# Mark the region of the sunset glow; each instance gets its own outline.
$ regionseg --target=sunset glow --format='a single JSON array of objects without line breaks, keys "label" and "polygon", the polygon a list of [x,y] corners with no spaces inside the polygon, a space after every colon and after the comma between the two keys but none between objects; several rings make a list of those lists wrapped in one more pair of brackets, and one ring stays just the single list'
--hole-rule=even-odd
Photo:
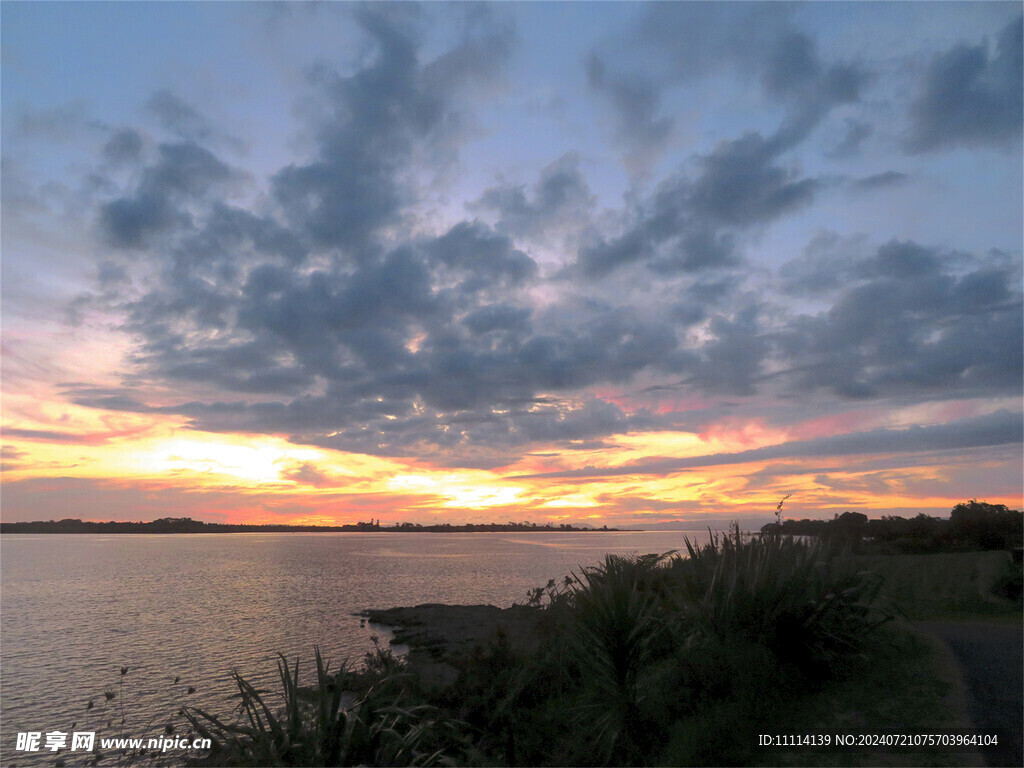
[{"label": "sunset glow", "polygon": [[449,5],[4,3],[2,520],[191,518],[221,522],[565,522],[626,527],[763,524],[785,496],[787,516],[821,518],[844,512],[944,515],[965,499],[1022,507],[1022,301],[1021,16],[1013,3],[900,4],[646,3]]}]

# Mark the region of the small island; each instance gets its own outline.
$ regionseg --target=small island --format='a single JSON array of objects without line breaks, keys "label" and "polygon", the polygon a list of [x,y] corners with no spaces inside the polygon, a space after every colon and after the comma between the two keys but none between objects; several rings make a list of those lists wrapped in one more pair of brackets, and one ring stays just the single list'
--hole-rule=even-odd
[{"label": "small island", "polygon": [[453,524],[447,523],[423,525],[418,523],[404,522],[382,526],[380,520],[335,526],[271,524],[239,524],[209,523],[187,518],[163,518],[149,522],[97,522],[69,519],[44,521],[0,523],[0,534],[182,534],[205,533],[305,533],[350,532],[414,532],[437,533],[486,532],[609,532],[624,530],[604,526],[597,528],[548,523],[540,525],[526,521],[518,522],[475,524]]}]

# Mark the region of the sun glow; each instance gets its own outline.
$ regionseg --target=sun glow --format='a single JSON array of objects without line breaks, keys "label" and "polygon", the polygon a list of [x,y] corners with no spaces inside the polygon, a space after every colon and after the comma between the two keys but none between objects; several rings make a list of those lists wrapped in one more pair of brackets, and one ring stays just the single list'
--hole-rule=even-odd
[{"label": "sun glow", "polygon": [[435,476],[428,474],[404,474],[393,477],[386,483],[388,490],[428,494],[437,498],[442,506],[462,509],[504,506],[516,503],[522,494],[522,488],[509,485],[494,485],[495,477],[488,472],[469,472],[465,473],[439,473]]},{"label": "sun glow", "polygon": [[177,437],[154,448],[150,455],[141,457],[142,463],[151,467],[154,472],[171,474],[190,473],[224,475],[249,483],[267,483],[280,481],[283,462],[287,460],[299,460],[315,458],[317,452],[305,450],[282,451],[280,447],[257,441],[241,444],[188,437]]}]

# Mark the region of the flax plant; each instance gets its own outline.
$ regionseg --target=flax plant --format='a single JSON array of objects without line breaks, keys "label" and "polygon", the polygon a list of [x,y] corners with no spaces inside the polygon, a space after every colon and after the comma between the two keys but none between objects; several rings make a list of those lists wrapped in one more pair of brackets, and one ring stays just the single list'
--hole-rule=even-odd
[{"label": "flax plant", "polygon": [[317,677],[316,687],[309,692],[300,687],[298,659],[290,670],[283,654],[278,661],[282,706],[275,709],[268,702],[268,691],[259,690],[236,671],[233,677],[238,688],[239,718],[232,723],[199,708],[186,709],[183,714],[199,735],[211,739],[213,746],[211,758],[219,765],[280,766],[369,765],[422,766],[451,764],[445,747],[463,743],[458,724],[443,718],[435,707],[426,705],[400,706],[400,694],[382,692],[393,680],[392,676],[383,678],[346,706],[340,682],[348,672],[346,664],[332,675],[317,648],[315,652]]},{"label": "flax plant", "polygon": [[590,673],[597,695],[596,700],[582,708],[582,712],[595,731],[595,742],[603,761],[626,762],[636,749],[639,734],[640,674],[652,660],[656,639],[664,627],[658,616],[657,568],[666,555],[650,555],[632,558],[607,555],[602,566],[582,568],[572,587],[574,627],[580,662]]},{"label": "flax plant", "polygon": [[685,540],[688,558],[673,561],[670,575],[676,591],[677,614],[686,630],[721,640],[738,637],[766,647],[782,660],[812,665],[829,664],[844,654],[858,651],[868,634],[893,616],[880,608],[877,597],[883,581],[875,574],[853,570],[846,559],[831,557],[823,544],[786,536],[772,535],[743,538],[736,525],[728,535],[714,535],[704,547]]}]

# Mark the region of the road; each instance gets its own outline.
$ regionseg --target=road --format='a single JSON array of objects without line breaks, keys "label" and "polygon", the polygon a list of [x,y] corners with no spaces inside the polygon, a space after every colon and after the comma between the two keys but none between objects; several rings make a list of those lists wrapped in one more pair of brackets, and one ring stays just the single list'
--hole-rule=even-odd
[{"label": "road", "polygon": [[968,712],[979,734],[998,734],[999,745],[979,748],[989,766],[1013,766],[1018,768],[1024,764],[1024,748],[1021,741],[1024,728],[1024,627],[1020,624],[1004,624],[981,622],[919,622],[917,626],[937,636],[947,644],[959,663],[966,688]]}]

